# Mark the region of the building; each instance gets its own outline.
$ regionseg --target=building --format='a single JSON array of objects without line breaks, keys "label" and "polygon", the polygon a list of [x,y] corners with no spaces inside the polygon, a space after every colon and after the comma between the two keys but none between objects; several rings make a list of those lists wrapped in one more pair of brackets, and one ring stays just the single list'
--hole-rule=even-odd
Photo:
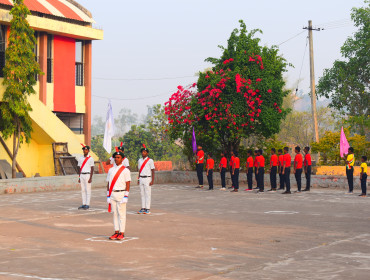
[{"label": "building", "polygon": [[[91,140],[91,90],[92,58],[92,40],[103,40],[103,31],[92,26],[94,21],[89,11],[73,0],[24,0],[25,4],[32,13],[27,19],[30,25],[35,31],[37,42],[35,53],[42,70],[45,74],[38,77],[35,89],[37,94],[32,96],[29,100],[33,110],[30,114],[32,119],[34,132],[30,144],[23,144],[18,154],[17,161],[28,177],[33,176],[38,173],[42,176],[54,176],[54,167],[52,143],[57,142],[67,142],[70,154],[81,154],[81,143],[89,145]],[[9,13],[12,7],[12,0],[0,0],[0,103],[5,89],[2,85],[3,76],[2,69],[5,64],[5,53],[11,17]],[[4,146],[0,144],[0,159],[5,159],[11,163],[10,158],[5,151]],[[12,150],[12,140],[8,139],[5,144]]]}]

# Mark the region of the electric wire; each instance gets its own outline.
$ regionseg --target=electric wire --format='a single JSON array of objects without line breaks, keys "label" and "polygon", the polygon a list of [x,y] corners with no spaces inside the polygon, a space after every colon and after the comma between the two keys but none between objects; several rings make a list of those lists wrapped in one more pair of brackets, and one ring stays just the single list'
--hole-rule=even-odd
[{"label": "electric wire", "polygon": [[306,30],[302,31],[298,33],[292,37],[278,44],[277,46],[279,46],[297,37],[303,33],[306,32],[304,31]]},{"label": "electric wire", "polygon": [[306,37],[306,43],[304,53],[302,60],[301,66],[300,68],[299,77],[297,83],[296,90],[296,94],[297,96],[298,88],[300,81],[302,71],[305,57],[308,43],[308,37]]}]

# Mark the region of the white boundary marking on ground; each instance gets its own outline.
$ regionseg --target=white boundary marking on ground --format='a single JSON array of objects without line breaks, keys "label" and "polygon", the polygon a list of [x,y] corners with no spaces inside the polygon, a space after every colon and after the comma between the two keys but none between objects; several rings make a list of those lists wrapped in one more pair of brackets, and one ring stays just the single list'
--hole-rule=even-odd
[{"label": "white boundary marking on ground", "polygon": [[20,277],[33,279],[46,280],[64,280],[61,278],[55,278],[43,277],[32,275],[27,275],[18,273],[4,272],[0,272],[0,275],[11,276],[16,277]]},{"label": "white boundary marking on ground", "polygon": [[109,238],[108,237],[96,236],[97,237],[93,237],[85,239],[86,241],[99,242],[117,243],[123,243],[140,239],[137,237],[125,237],[125,239],[121,240],[109,240]]},{"label": "white boundary marking on ground", "polygon": [[268,211],[263,213],[268,214],[290,214],[288,215],[293,214],[297,214],[300,212],[290,211]]}]

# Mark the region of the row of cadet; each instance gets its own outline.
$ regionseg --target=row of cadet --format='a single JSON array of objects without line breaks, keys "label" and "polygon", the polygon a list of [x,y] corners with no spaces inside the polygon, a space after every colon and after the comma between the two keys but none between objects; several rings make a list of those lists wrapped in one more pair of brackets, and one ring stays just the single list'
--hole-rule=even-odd
[{"label": "row of cadet", "polygon": [[[276,154],[276,148],[271,148],[270,167],[270,179],[271,189],[267,191],[275,192],[278,190],[285,190],[282,194],[291,194],[290,181],[291,168],[293,167],[293,171],[297,184],[297,192],[306,191],[310,191],[311,185],[312,161],[311,163],[310,147],[304,147],[304,158],[301,153],[301,148],[298,146],[294,148],[295,154],[293,165],[289,152],[289,148],[279,149]],[[247,153],[246,172],[247,177],[248,187],[245,191],[253,191],[253,173],[257,184],[255,188],[259,194],[264,192],[265,158],[261,149],[253,151],[248,149]],[[239,186],[240,160],[237,152],[231,152],[231,157],[229,163],[229,169],[231,177],[232,185],[229,189],[232,189],[231,192],[239,192]],[[355,159],[354,158],[354,149],[350,146],[346,160],[346,171],[349,188],[348,194],[353,194],[353,172]],[[201,146],[197,146],[196,168],[199,185],[195,188],[203,188],[203,175],[205,158],[205,154]],[[213,190],[213,173],[215,164],[212,153],[208,153],[206,163],[206,173],[209,185],[209,190]],[[362,192],[360,196],[366,197],[367,169],[367,156],[362,156],[361,172],[360,176]],[[227,162],[226,153],[222,152],[219,167],[222,185],[221,190],[226,190],[226,182]],[[305,172],[306,186],[302,191],[302,173]],[[280,185],[277,189],[277,173],[279,176],[279,181]]]}]

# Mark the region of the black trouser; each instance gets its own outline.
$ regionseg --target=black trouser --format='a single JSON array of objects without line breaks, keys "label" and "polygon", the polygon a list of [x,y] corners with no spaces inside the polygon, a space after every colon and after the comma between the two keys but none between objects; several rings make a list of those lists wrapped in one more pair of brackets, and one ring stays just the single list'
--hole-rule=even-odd
[{"label": "black trouser", "polygon": [[280,189],[284,189],[284,175],[280,173],[279,172],[280,185]]},{"label": "black trouser", "polygon": [[235,189],[239,189],[239,168],[235,168],[234,173],[234,177],[233,175],[234,179],[234,187]]},{"label": "black trouser", "polygon": [[248,189],[252,189],[253,187],[253,167],[249,167],[251,168],[248,168],[247,179],[248,185]]},{"label": "black trouser", "polygon": [[196,164],[197,177],[198,177],[199,186],[203,186],[203,178],[204,164],[202,163],[198,164]]},{"label": "black trouser", "polygon": [[257,173],[257,167],[254,167],[255,180],[256,180],[257,187],[259,187],[259,183]]},{"label": "black trouser", "polygon": [[227,172],[226,168],[222,168],[221,171],[221,178],[222,188],[226,188],[226,170]]},{"label": "black trouser", "polygon": [[310,190],[311,178],[311,165],[308,165],[307,167],[307,171],[305,175],[306,177],[306,190]]},{"label": "black trouser", "polygon": [[298,191],[301,191],[301,180],[302,172],[302,168],[298,168],[300,169],[296,169],[295,174],[296,181],[297,183],[297,187]]},{"label": "black trouser", "polygon": [[346,172],[349,188],[349,192],[353,192],[353,175],[354,171],[353,167],[350,169],[349,170],[347,167]]},{"label": "black trouser", "polygon": [[259,186],[258,186],[260,191],[263,191],[264,189],[264,167],[259,167],[258,172],[258,176]]},{"label": "black trouser", "polygon": [[213,170],[210,169],[208,172],[207,178],[209,186],[209,189],[213,189]]},{"label": "black trouser", "polygon": [[235,187],[234,178],[233,172],[232,171],[232,167],[230,167],[230,173],[231,179],[232,187]]},{"label": "black trouser", "polygon": [[362,175],[361,184],[362,194],[366,194],[367,192],[367,173],[363,173]]},{"label": "black trouser", "polygon": [[277,171],[277,166],[272,166],[270,172],[270,179],[271,189],[276,189],[277,187],[276,177]]},{"label": "black trouser", "polygon": [[286,191],[290,192],[290,167],[286,167],[284,171],[284,182],[286,186]]}]

